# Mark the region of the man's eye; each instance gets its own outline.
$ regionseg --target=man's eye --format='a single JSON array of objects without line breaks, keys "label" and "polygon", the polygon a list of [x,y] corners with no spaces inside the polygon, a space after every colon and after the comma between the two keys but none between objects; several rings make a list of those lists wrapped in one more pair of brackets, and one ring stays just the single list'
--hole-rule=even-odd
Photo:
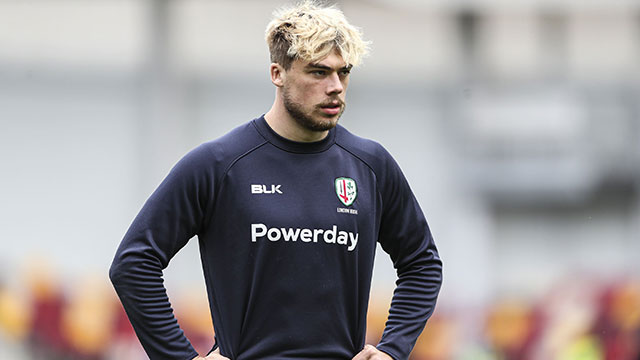
[{"label": "man's eye", "polygon": [[315,70],[311,72],[312,74],[321,76],[324,75],[325,75],[325,71],[321,70]]},{"label": "man's eye", "polygon": [[346,76],[350,74],[350,71],[348,70],[343,70],[345,71],[341,71],[340,73],[342,76]]}]

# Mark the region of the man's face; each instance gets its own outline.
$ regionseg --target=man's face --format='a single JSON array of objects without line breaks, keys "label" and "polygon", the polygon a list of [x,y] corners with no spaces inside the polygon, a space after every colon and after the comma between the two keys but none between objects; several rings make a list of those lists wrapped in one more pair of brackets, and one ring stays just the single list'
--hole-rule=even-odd
[{"label": "man's face", "polygon": [[285,108],[296,122],[305,129],[313,131],[325,131],[335,127],[345,108],[345,95],[349,80],[350,68],[335,49],[329,56],[317,61],[311,61],[295,60],[286,72],[286,77],[282,89]]}]

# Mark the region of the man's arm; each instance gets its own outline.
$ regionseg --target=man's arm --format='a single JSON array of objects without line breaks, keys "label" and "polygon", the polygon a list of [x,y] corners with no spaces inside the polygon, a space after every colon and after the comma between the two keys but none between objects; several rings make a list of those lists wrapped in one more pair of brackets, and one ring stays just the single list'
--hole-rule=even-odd
[{"label": "man's arm", "polygon": [[386,326],[377,348],[397,360],[407,359],[426,323],[434,310],[442,279],[442,263],[425,218],[401,170],[389,154],[385,174],[385,182],[382,187],[383,211],[380,227],[379,241],[382,247],[391,257],[398,276]]},{"label": "man's arm", "polygon": [[220,352],[219,348],[204,357],[199,356],[191,360],[230,360],[230,359],[221,355],[220,356]]},{"label": "man's arm", "polygon": [[141,343],[150,359],[179,359],[189,360],[199,356],[180,328],[174,315],[163,283],[162,272],[168,265],[171,258],[199,231],[208,212],[212,198],[213,180],[210,168],[207,164],[207,149],[201,146],[188,154],[178,162],[165,179],[147,201],[127,232],[117,251],[109,272],[111,280]]}]

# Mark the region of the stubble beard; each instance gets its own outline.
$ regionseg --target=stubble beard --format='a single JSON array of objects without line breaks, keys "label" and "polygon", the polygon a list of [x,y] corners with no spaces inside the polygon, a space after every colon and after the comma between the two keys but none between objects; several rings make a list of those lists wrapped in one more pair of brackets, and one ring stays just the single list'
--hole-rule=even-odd
[{"label": "stubble beard", "polygon": [[283,95],[283,100],[285,108],[292,118],[302,127],[308,130],[319,132],[327,131],[335,127],[347,104],[342,103],[342,109],[337,115],[329,117],[324,120],[319,121],[312,118],[311,114],[307,114],[304,110],[302,105],[292,100],[288,91],[284,88]]}]

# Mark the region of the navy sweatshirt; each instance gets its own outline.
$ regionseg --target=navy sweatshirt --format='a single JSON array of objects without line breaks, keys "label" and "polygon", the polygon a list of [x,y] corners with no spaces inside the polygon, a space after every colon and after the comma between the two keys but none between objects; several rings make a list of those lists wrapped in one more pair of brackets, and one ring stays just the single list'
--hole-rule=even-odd
[{"label": "navy sweatshirt", "polygon": [[364,347],[367,312],[376,242],[390,255],[398,276],[386,327],[377,348],[397,359],[406,359],[434,308],[441,283],[442,265],[425,218],[400,169],[391,156],[378,143],[355,136],[340,126],[330,130],[326,139],[312,143],[293,142],[280,136],[260,117],[235,129],[223,137],[197,147],[180,160],[144,205],[120,244],[110,269],[110,277],[141,343],[151,359],[191,359],[198,355],[180,328],[174,316],[163,283],[162,273],[171,259],[193,236],[197,235],[216,339],[222,355],[234,359],[350,359]]}]

